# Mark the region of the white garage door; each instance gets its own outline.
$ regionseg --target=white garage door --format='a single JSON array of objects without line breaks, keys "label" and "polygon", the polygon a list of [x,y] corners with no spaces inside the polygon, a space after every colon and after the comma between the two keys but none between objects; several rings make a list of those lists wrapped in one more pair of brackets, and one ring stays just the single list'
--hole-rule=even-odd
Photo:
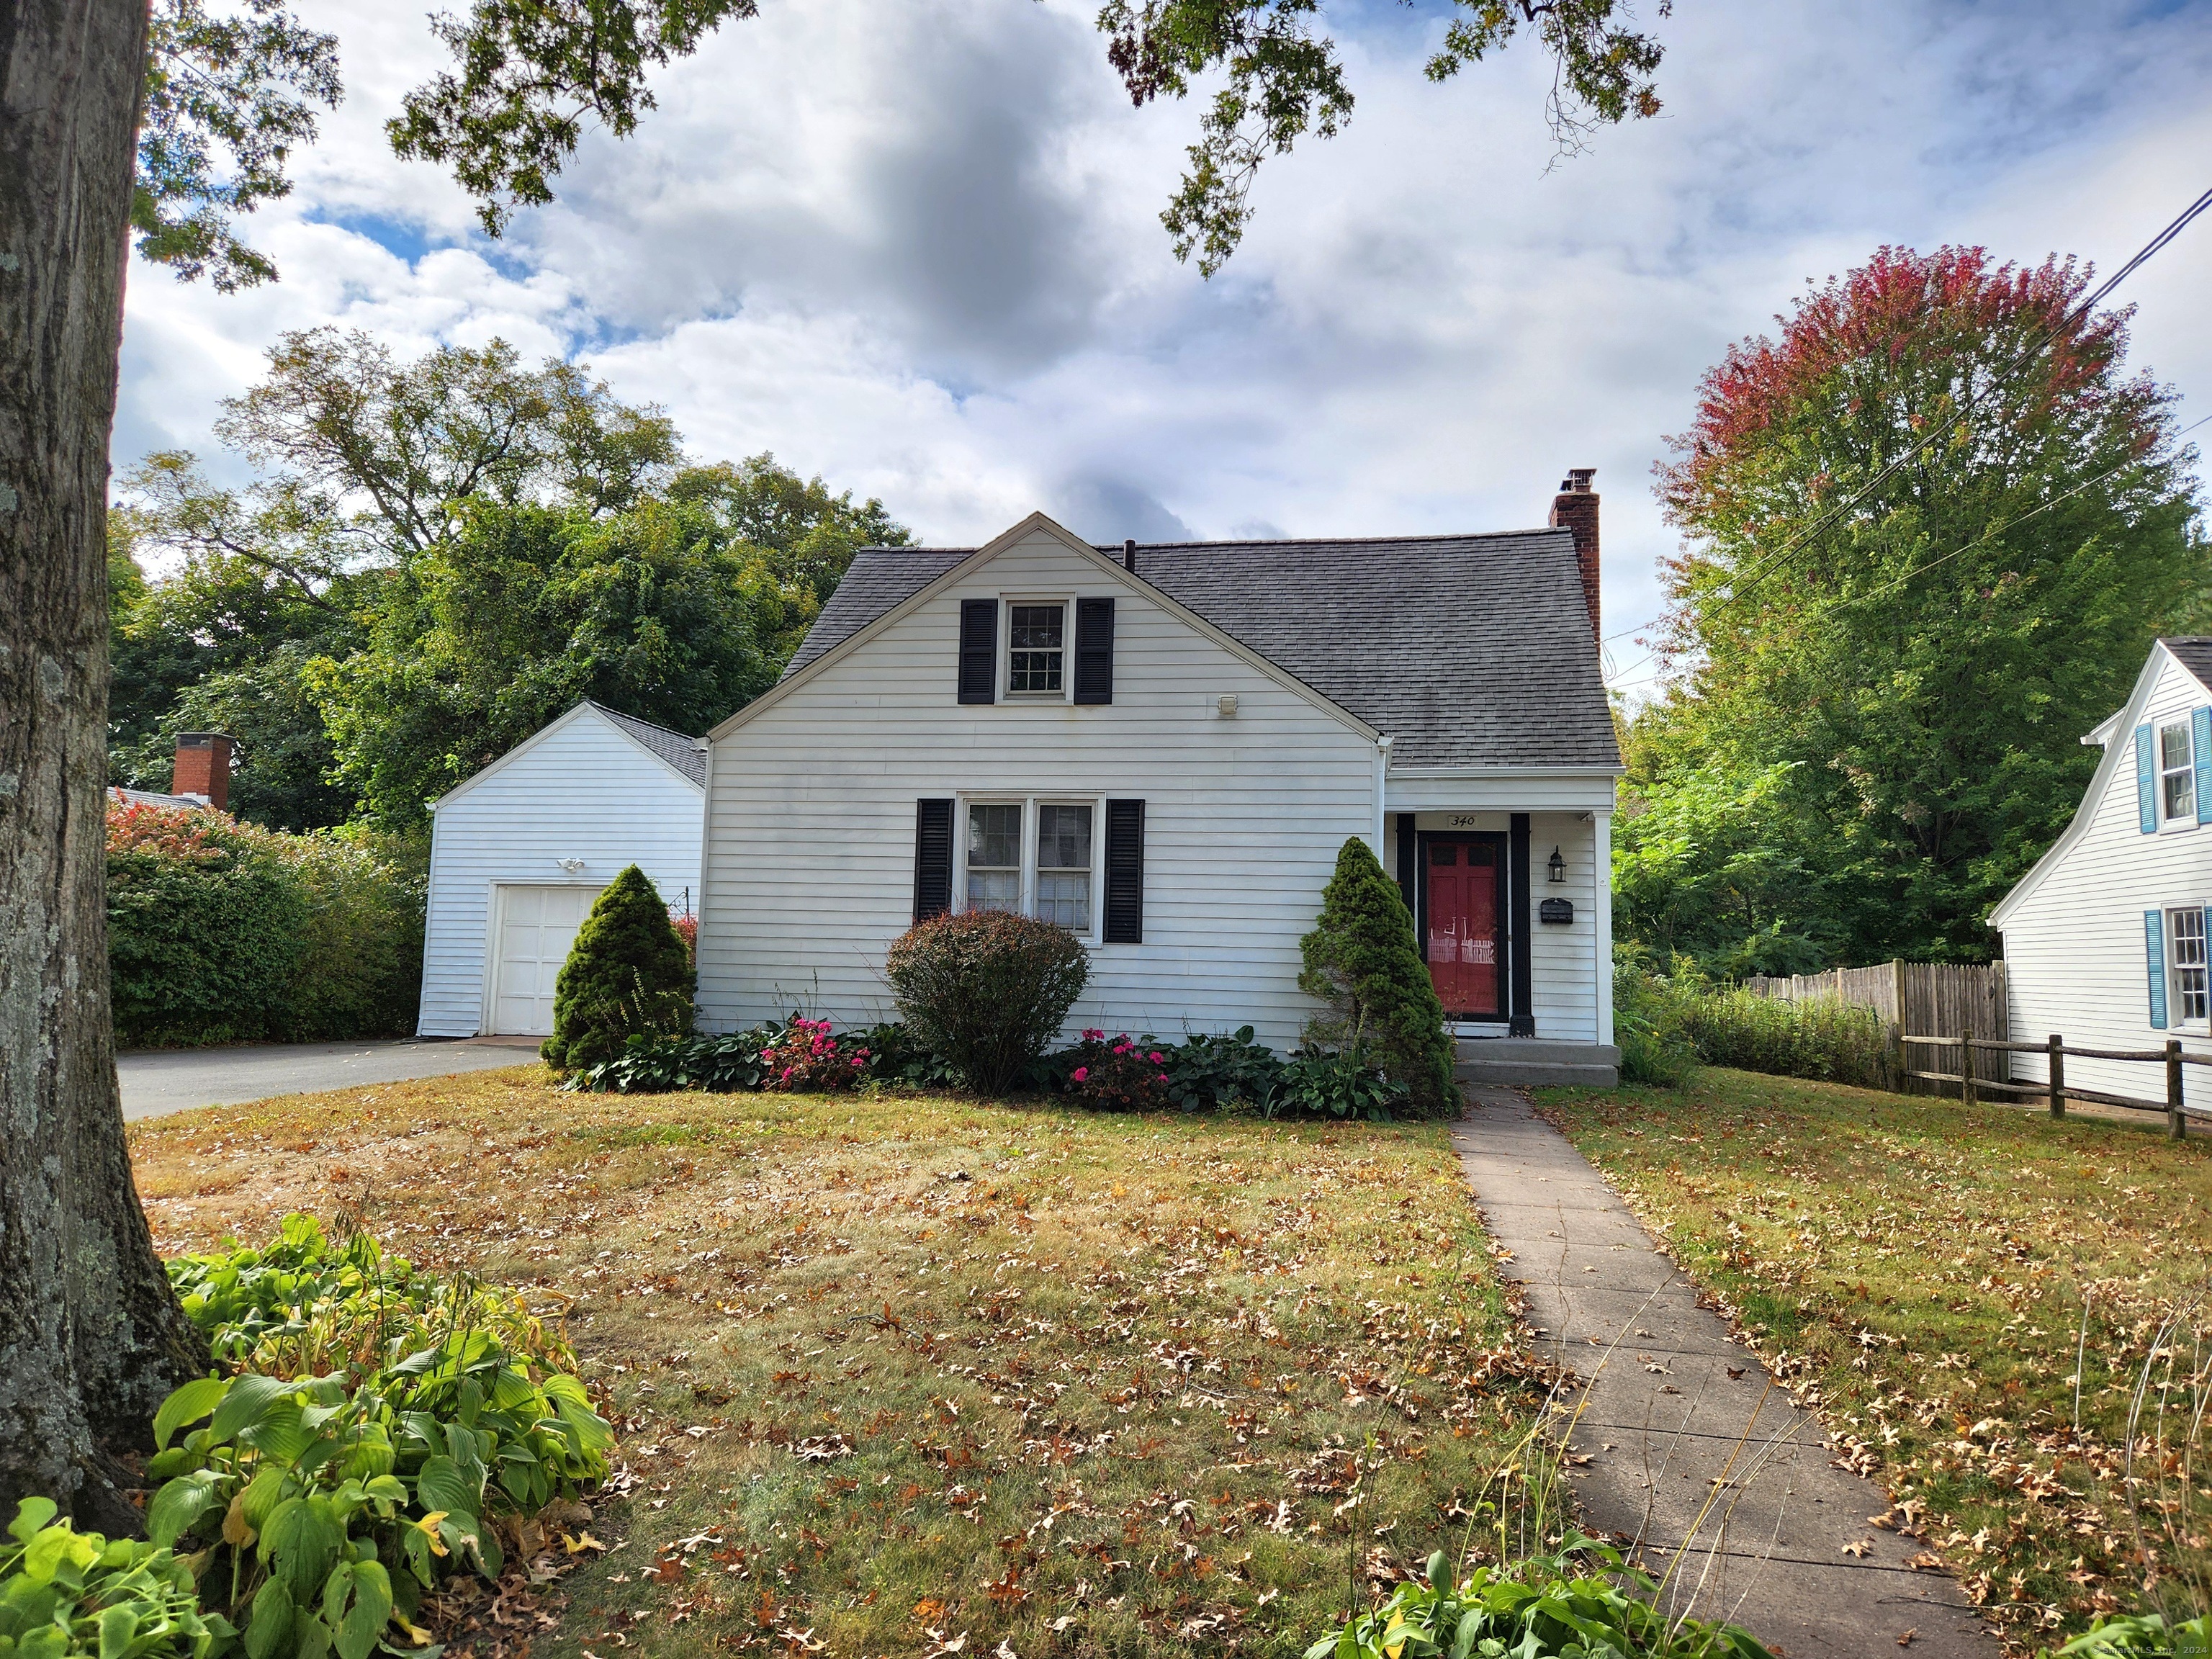
[{"label": "white garage door", "polygon": [[552,1032],[555,984],[580,925],[601,889],[579,886],[505,885],[498,890],[495,908],[499,920],[491,1030],[495,1034],[544,1036]]}]

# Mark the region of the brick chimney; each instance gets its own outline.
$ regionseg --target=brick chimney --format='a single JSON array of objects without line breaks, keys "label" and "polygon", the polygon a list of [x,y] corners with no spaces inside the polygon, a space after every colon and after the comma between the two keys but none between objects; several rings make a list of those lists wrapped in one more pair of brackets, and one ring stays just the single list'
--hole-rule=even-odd
[{"label": "brick chimney", "polygon": [[198,796],[216,810],[226,810],[233,747],[232,738],[221,733],[185,732],[178,737],[171,793]]},{"label": "brick chimney", "polygon": [[1577,562],[1594,634],[1599,630],[1601,580],[1600,548],[1600,496],[1591,489],[1595,468],[1573,468],[1561,484],[1548,518],[1551,526],[1568,529],[1572,532]]}]

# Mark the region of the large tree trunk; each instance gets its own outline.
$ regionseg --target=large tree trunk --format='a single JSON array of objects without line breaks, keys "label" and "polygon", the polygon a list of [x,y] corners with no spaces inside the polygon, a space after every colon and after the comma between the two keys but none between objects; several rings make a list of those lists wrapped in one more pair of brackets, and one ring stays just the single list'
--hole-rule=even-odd
[{"label": "large tree trunk", "polygon": [[24,1493],[46,1493],[86,1522],[119,1531],[137,1528],[116,1454],[149,1442],[151,1413],[167,1390],[204,1362],[205,1352],[171,1295],[131,1181],[113,1058],[104,915],[104,789],[109,631],[104,547],[107,454],[116,396],[127,213],[147,27],[145,0],[0,0],[0,1522]]}]

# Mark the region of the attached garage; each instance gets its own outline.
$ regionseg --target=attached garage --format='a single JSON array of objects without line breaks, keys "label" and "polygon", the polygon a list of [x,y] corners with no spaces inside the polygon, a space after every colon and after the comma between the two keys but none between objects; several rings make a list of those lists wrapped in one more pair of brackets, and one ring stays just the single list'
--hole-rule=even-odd
[{"label": "attached garage", "polygon": [[434,804],[419,1032],[432,1036],[550,1034],[555,982],[577,931],[598,895],[624,866],[639,865],[677,914],[696,908],[707,756],[696,740],[586,701]]}]

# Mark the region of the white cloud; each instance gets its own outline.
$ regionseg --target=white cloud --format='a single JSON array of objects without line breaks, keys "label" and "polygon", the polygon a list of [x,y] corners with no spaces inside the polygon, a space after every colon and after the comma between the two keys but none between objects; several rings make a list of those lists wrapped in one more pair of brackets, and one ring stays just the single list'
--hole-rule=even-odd
[{"label": "white cloud", "polygon": [[[1194,106],[1129,109],[1079,1],[771,3],[657,82],[660,104],[628,143],[587,140],[553,208],[520,216],[503,246],[473,233],[468,201],[434,169],[392,159],[378,124],[438,59],[426,32],[323,3],[318,15],[343,37],[352,99],[302,167],[298,195],[255,228],[286,273],[276,289],[230,300],[133,271],[118,460],[160,442],[203,446],[219,398],[244,386],[278,331],[327,321],[377,330],[403,349],[501,335],[528,350],[583,355],[625,396],[665,403],[701,455],[774,451],[790,465],[874,495],[938,543],[984,537],[1039,504],[1091,534],[1371,533],[1535,523],[1563,468],[1595,465],[1605,497],[1608,628],[1653,614],[1656,558],[1671,547],[1647,487],[1665,434],[1687,424],[1700,372],[1801,289],[1886,242],[1984,241],[2007,258],[2077,250],[2112,266],[2195,191],[2212,124],[2198,92],[2212,64],[2204,2],[2157,12],[2045,3],[1687,0],[1668,23],[1662,118],[1600,134],[1590,155],[1549,167],[1542,64],[1521,48],[1439,88],[1419,76],[1440,21],[1431,11],[1356,13],[1348,46],[1359,106],[1344,137],[1267,165],[1248,246],[1212,284],[1171,259],[1158,219],[1196,120]],[[2201,302],[2211,222],[2135,282],[2136,357],[2212,410],[2212,329]]]}]

